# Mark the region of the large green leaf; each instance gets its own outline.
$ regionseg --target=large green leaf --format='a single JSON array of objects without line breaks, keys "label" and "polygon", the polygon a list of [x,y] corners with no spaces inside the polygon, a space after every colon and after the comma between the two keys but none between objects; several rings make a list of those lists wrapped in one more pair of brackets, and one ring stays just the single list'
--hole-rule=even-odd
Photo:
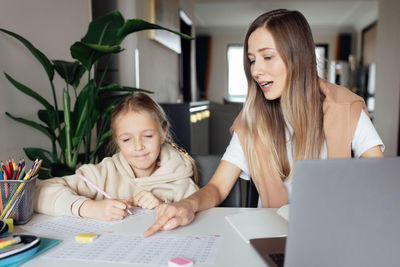
[{"label": "large green leaf", "polygon": [[82,43],[91,49],[97,52],[103,53],[103,55],[108,54],[115,53],[113,54],[123,51],[123,49],[118,45],[108,46],[110,45],[102,45],[98,44]]},{"label": "large green leaf", "polygon": [[73,136],[72,143],[74,147],[78,144],[79,140],[86,134],[86,128],[87,130],[86,124],[90,122],[87,121],[88,117],[88,113],[90,112],[90,108],[91,96],[90,92],[93,92],[94,88],[94,80],[91,80],[81,91],[75,103],[73,114],[73,118],[75,129]]},{"label": "large green leaf", "polygon": [[94,128],[96,123],[99,118],[100,114],[100,106],[98,101],[96,101],[95,103],[94,101],[91,111],[91,122],[92,124],[90,126],[92,130]]},{"label": "large green leaf", "polygon": [[116,11],[113,11],[109,13],[90,22],[89,26],[88,31],[81,41],[85,43],[107,45],[114,45],[118,44],[117,32],[124,24],[124,19],[120,12]]},{"label": "large green leaf", "polygon": [[70,62],[65,61],[61,60],[53,60],[54,67],[57,72],[66,82],[67,83],[71,85],[75,88],[79,85],[80,80],[85,70],[84,68],[78,61]]},{"label": "large green leaf", "polygon": [[112,137],[112,130],[108,130],[107,132],[103,134],[99,137],[97,139],[96,146],[92,153],[92,158],[95,158],[97,155],[98,151],[102,145]]},{"label": "large green leaf", "polygon": [[141,19],[130,19],[132,20],[127,20],[123,26],[119,29],[117,36],[118,40],[118,44],[119,44],[123,41],[125,37],[131,33],[132,33],[144,30],[152,30],[150,29],[159,30],[165,30],[171,32],[189,40],[193,40],[194,38],[190,36],[170,29],[160,26],[156,24],[150,23]]},{"label": "large green leaf", "polygon": [[50,81],[52,81],[54,77],[54,72],[53,67],[49,59],[40,51],[36,48],[27,40],[21,36],[13,32],[0,28],[0,32],[1,31],[15,38],[21,42],[24,46],[30,50],[30,51],[40,63],[41,63],[45,70],[48,76]]},{"label": "large green leaf", "polygon": [[65,127],[61,127],[59,131],[58,141],[61,151],[63,157],[65,160],[65,156],[66,140],[66,136]]},{"label": "large green leaf", "polygon": [[114,11],[92,21],[89,25],[86,35],[82,38],[81,42],[77,42],[70,47],[72,57],[78,60],[89,70],[94,63],[102,56],[113,53],[118,53],[123,50],[118,45],[117,33],[119,29],[124,23],[124,19],[118,11]]},{"label": "large green leaf", "polygon": [[97,52],[81,42],[75,42],[70,48],[71,56],[81,62],[84,67],[88,70],[90,71],[92,66],[96,60],[97,60],[104,55],[105,55],[105,53]]},{"label": "large green leaf", "polygon": [[109,105],[111,106],[106,107],[104,111],[101,112],[102,115],[101,116],[103,119],[108,118],[109,118],[111,113],[112,113],[112,111],[115,107],[117,105],[113,104]]},{"label": "large green leaf", "polygon": [[98,137],[98,143],[100,147],[103,143],[105,141],[110,137],[112,136],[112,130],[110,130],[108,131],[102,135],[101,135],[99,139]]},{"label": "large green leaf", "polygon": [[72,137],[71,122],[70,101],[70,97],[67,90],[65,88],[63,91],[63,106],[64,112],[65,138],[65,142],[66,146],[64,151],[66,160],[66,164],[71,168],[73,168],[72,163]]},{"label": "large green leaf", "polygon": [[14,116],[7,112],[6,111],[6,115],[14,120],[29,126],[38,130],[46,135],[53,141],[55,140],[55,138],[54,134],[49,128],[37,123],[38,122],[31,121],[23,118],[17,117]]},{"label": "large green leaf", "polygon": [[[51,117],[54,117],[54,113],[50,113],[50,114],[46,110],[40,109],[42,110],[38,110],[37,115],[38,113],[38,118],[48,126],[49,126],[51,130],[51,126],[50,122],[55,120],[49,118],[49,114]],[[62,123],[63,123],[63,111],[59,110],[58,113],[59,122]],[[54,130],[53,128],[52,130]]]},{"label": "large green leaf", "polygon": [[42,166],[41,167],[39,170],[38,174],[38,178],[42,180],[52,178],[52,176],[50,170],[51,169],[45,168]]},{"label": "large green leaf", "polygon": [[36,159],[43,159],[42,166],[46,168],[50,168],[53,163],[59,162],[58,158],[50,152],[47,150],[40,148],[35,148],[32,147],[28,148],[23,148],[24,151],[28,158],[33,161]]},{"label": "large green leaf", "polygon": [[80,61],[87,70],[90,70],[93,64],[100,58],[106,55],[118,53],[123,51],[120,46],[111,46],[103,45],[91,44],[80,42],[75,42],[70,49],[72,57]]},{"label": "large green leaf", "polygon": [[51,176],[54,177],[62,177],[67,175],[71,175],[75,173],[75,169],[73,168],[68,167],[66,164],[64,164],[57,162],[59,163],[53,163],[51,166]]},{"label": "large green leaf", "polygon": [[49,102],[36,92],[23,84],[18,82],[9,75],[6,73],[4,73],[6,77],[17,89],[26,94],[30,96],[36,100],[44,106],[48,112],[53,112],[54,114],[54,108]]}]

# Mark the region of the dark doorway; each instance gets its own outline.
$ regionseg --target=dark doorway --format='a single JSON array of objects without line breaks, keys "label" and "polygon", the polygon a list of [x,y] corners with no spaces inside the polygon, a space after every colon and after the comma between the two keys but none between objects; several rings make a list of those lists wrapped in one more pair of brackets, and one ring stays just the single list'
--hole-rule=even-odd
[{"label": "dark doorway", "polygon": [[[181,47],[180,62],[179,66],[180,70],[180,92],[182,96],[184,102],[192,102],[192,88],[191,83],[192,85],[191,76],[192,65],[191,59],[192,41],[187,39],[181,38]],[[182,10],[180,12],[180,32],[192,36],[192,22]]]}]

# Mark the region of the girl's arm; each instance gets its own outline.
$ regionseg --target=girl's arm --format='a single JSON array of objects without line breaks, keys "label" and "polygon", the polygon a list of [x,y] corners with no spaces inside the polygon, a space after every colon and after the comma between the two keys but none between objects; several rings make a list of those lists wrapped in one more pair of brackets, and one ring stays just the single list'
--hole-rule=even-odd
[{"label": "girl's arm", "polygon": [[76,189],[87,185],[75,175],[68,176],[57,178],[53,178],[41,181],[38,182],[35,187],[35,195],[34,208],[36,212],[42,213],[55,216],[65,215],[70,216],[79,216],[79,207],[84,201],[92,197],[91,195],[83,195]]},{"label": "girl's arm", "polygon": [[233,187],[242,170],[235,165],[227,161],[222,160],[218,166],[213,176],[207,185],[187,198],[175,203],[161,204],[156,210],[156,220],[152,226],[144,233],[145,236],[149,236],[161,229],[164,230],[170,230],[182,225],[188,225],[194,218],[195,213],[199,211],[205,210],[218,205],[227,197]]}]

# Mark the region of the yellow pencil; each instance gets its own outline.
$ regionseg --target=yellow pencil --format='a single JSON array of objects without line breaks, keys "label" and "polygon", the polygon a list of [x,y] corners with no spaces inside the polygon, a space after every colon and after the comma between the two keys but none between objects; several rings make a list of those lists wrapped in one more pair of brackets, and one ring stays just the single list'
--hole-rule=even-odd
[{"label": "yellow pencil", "polygon": [[20,243],[21,242],[21,238],[18,236],[14,237],[13,237],[9,239],[8,239],[5,241],[0,242],[0,249],[5,248],[11,245],[16,243]]}]

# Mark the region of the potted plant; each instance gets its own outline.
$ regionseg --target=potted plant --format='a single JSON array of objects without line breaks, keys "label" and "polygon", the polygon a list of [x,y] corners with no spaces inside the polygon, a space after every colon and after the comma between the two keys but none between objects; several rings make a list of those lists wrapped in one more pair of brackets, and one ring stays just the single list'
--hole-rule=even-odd
[{"label": "potted plant", "polygon": [[[4,73],[9,82],[17,89],[38,101],[44,108],[37,111],[37,115],[40,122],[25,119],[6,112],[7,117],[34,128],[46,135],[51,141],[51,151],[35,147],[29,147],[23,148],[28,158],[32,160],[39,158],[44,159],[39,174],[39,178],[44,179],[51,177],[73,174],[78,165],[97,161],[99,149],[112,134],[109,125],[111,111],[117,102],[126,95],[138,91],[151,92],[146,90],[113,84],[102,84],[109,65],[107,64],[102,76],[96,81],[92,74],[101,58],[106,58],[109,63],[112,56],[123,51],[120,45],[127,35],[140,31],[152,29],[157,30],[166,30],[179,35],[187,39],[194,39],[189,36],[140,19],[125,20],[119,11],[114,11],[92,21],[89,25],[87,33],[81,40],[74,43],[70,48],[71,55],[76,61],[70,62],[59,60],[51,60],[24,38],[16,33],[0,28],[1,32],[13,37],[22,43],[42,65],[49,79],[53,100],[53,105],[28,86],[14,79],[10,74]],[[65,86],[62,90],[56,89],[53,81],[56,73],[65,81]],[[101,102],[101,95],[108,92],[121,92],[113,97],[111,101]],[[57,93],[62,93],[62,104],[57,103]],[[97,133],[95,143],[91,140],[93,131]],[[86,72],[88,77],[86,83],[82,86],[83,78]],[[71,103],[71,97],[75,101],[73,107]]]}]

